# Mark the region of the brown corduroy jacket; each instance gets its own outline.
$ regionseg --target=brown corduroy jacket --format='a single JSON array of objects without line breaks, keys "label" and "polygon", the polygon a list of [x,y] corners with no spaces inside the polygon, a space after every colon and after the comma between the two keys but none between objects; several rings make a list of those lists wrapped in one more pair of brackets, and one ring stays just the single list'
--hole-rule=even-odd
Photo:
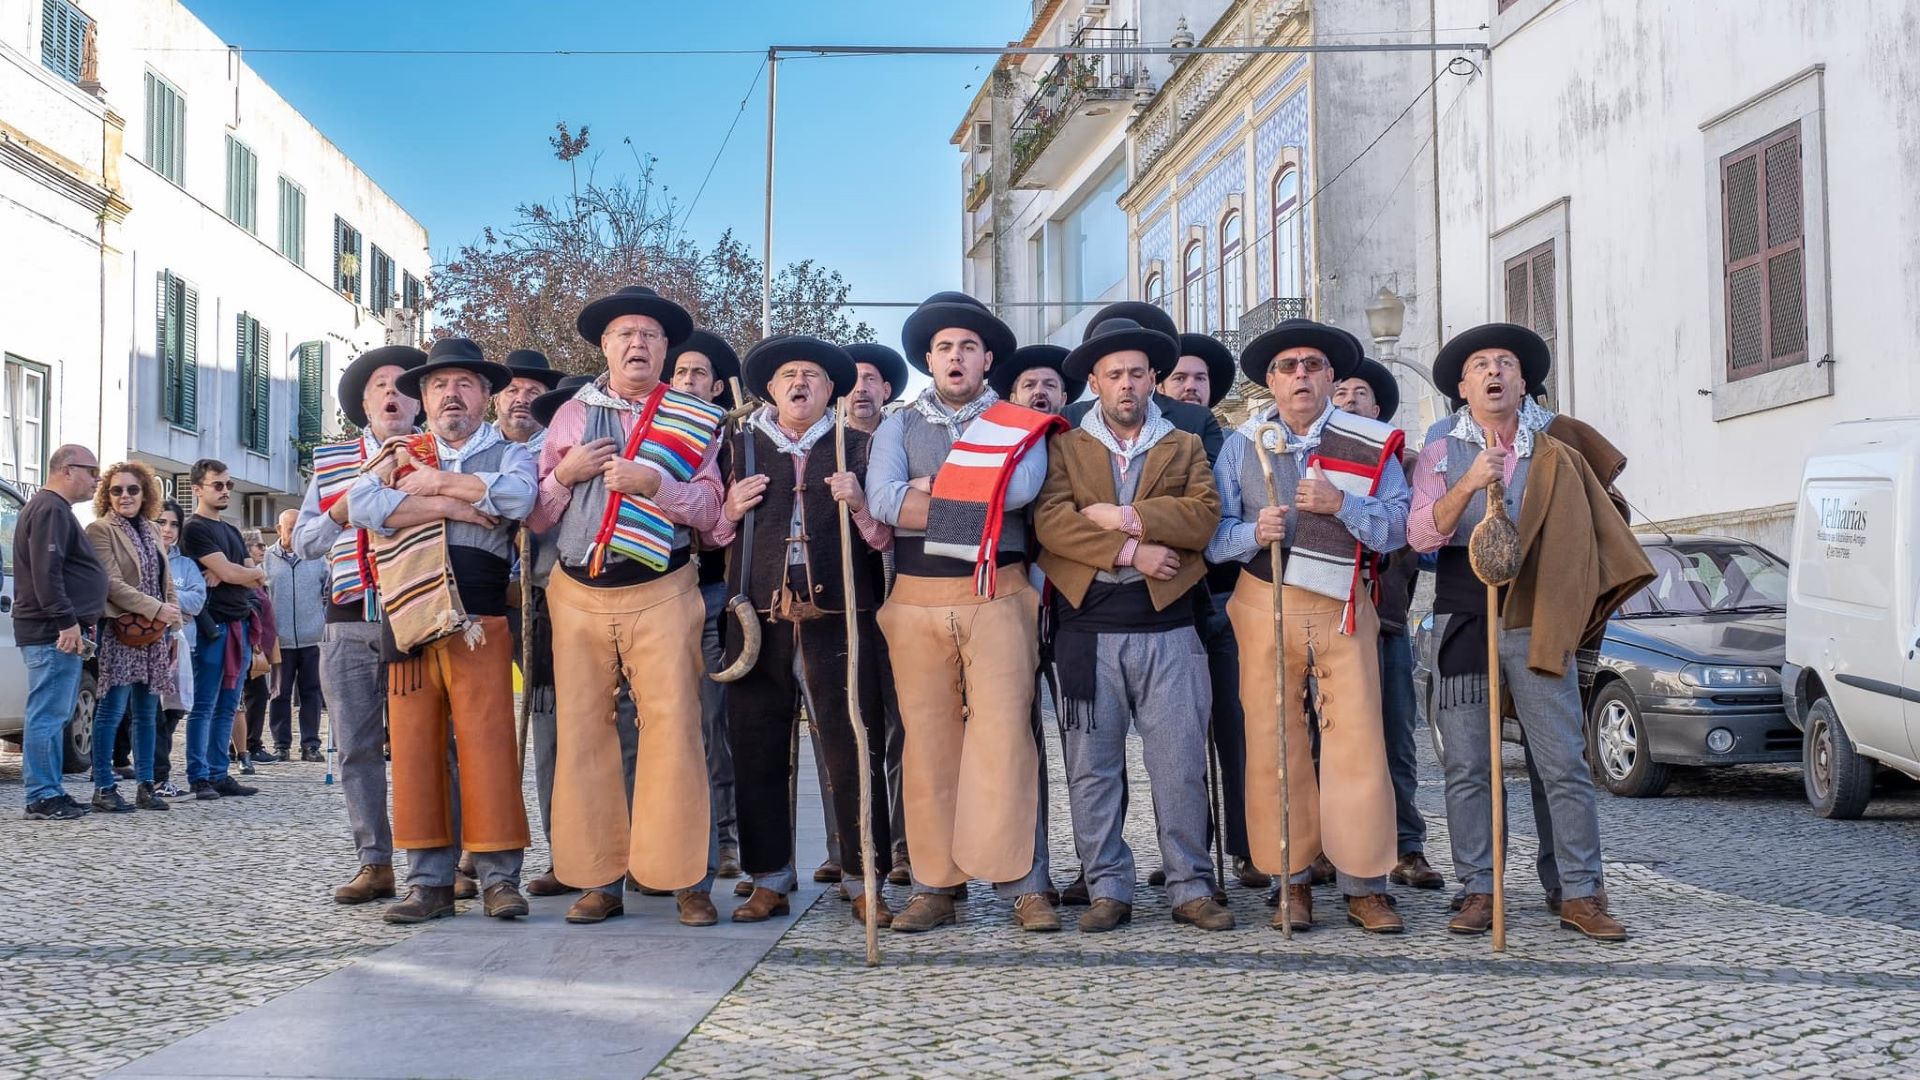
[{"label": "brown corduroy jacket", "polygon": [[91,521],[84,530],[98,557],[108,572],[108,599],[105,614],[109,619],[131,612],[150,618],[156,618],[163,603],[178,604],[168,553],[150,522],[142,521],[141,526],[159,550],[159,563],[162,596],[151,596],[140,591],[140,558],[134,540],[112,515]]},{"label": "brown corduroy jacket", "polygon": [[1639,542],[1612,505],[1605,486],[1580,454],[1550,435],[1536,434],[1518,528],[1522,547],[1521,571],[1509,588],[1501,616],[1505,629],[1532,628],[1527,667],[1544,675],[1563,676],[1581,642],[1597,634],[1620,604],[1656,576]]},{"label": "brown corduroy jacket", "polygon": [[[1035,531],[1042,550],[1038,563],[1052,585],[1078,607],[1099,570],[1112,568],[1128,537],[1126,533],[1102,528],[1080,513],[1081,506],[1117,502],[1111,451],[1085,429],[1076,428],[1049,440],[1047,478],[1036,504]],[[1143,527],[1141,542],[1166,546],[1177,552],[1181,566],[1172,580],[1146,579],[1155,610],[1163,610],[1187,594],[1206,572],[1202,553],[1219,523],[1220,510],[1211,467],[1198,437],[1175,429],[1147,451],[1133,505]]]}]

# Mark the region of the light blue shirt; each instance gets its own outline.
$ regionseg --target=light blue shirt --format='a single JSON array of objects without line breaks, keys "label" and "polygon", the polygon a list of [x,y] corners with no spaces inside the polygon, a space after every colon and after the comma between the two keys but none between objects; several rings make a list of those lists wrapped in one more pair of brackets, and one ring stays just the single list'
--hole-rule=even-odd
[{"label": "light blue shirt", "polygon": [[[864,485],[869,512],[876,520],[899,529],[899,516],[912,480],[904,438],[906,409],[885,418],[869,443],[869,463]],[[1048,463],[1046,442],[1042,440],[1035,443],[1016,464],[1005,495],[1004,508],[1009,511],[1023,508],[1036,499],[1046,479]],[[923,531],[902,529],[905,535],[921,535]]]},{"label": "light blue shirt", "polygon": [[[1346,493],[1341,507],[1333,516],[1342,523],[1364,548],[1386,554],[1406,545],[1406,524],[1412,493],[1403,469],[1391,464],[1381,472],[1377,493],[1370,495]],[[1247,453],[1253,449],[1252,439],[1237,430],[1229,434],[1214,466],[1214,476],[1221,507],[1221,521],[1204,555],[1209,563],[1245,562],[1264,548],[1255,538],[1255,522],[1242,519],[1242,491],[1240,481]],[[1295,468],[1303,475],[1307,474],[1307,456],[1319,443],[1316,437],[1309,444],[1290,446]],[[1293,493],[1281,492],[1282,503],[1290,503]]]},{"label": "light blue shirt", "polygon": [[[473,504],[480,512],[504,520],[523,520],[532,512],[537,496],[537,473],[533,458],[523,446],[502,439],[503,451],[498,471],[468,472],[459,451],[439,443],[443,470],[479,477],[487,487],[484,497]],[[395,531],[385,527],[386,520],[409,497],[406,493],[383,484],[370,472],[361,476],[348,490],[350,524],[388,537]]]}]

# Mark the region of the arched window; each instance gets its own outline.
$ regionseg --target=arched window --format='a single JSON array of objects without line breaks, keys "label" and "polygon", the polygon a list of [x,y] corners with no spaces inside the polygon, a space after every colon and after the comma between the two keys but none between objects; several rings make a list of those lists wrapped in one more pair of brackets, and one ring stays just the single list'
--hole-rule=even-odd
[{"label": "arched window", "polygon": [[1242,216],[1238,211],[1231,211],[1221,225],[1221,249],[1220,260],[1222,271],[1220,306],[1220,327],[1224,330],[1237,330],[1244,305],[1243,235]]},{"label": "arched window", "polygon": [[1194,333],[1205,333],[1209,331],[1208,320],[1208,308],[1205,295],[1205,248],[1201,241],[1195,240],[1186,249],[1183,260],[1184,277],[1183,281],[1185,316],[1184,331]]},{"label": "arched window", "polygon": [[1274,182],[1272,205],[1273,209],[1274,296],[1288,298],[1303,297],[1302,232],[1300,218],[1300,174],[1298,168],[1290,166],[1283,169]]},{"label": "arched window", "polygon": [[1164,276],[1158,272],[1153,272],[1145,279],[1142,296],[1145,302],[1163,309],[1167,307],[1169,298],[1165,295]]}]

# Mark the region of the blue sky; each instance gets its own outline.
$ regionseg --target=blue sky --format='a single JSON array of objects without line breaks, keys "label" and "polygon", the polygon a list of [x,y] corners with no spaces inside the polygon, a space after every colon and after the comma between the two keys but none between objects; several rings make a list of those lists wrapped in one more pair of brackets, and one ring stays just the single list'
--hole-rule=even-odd
[{"label": "blue sky", "polygon": [[[192,10],[227,42],[257,49],[748,49],[761,55],[642,57],[357,56],[249,53],[246,61],[428,228],[436,260],[478,236],[483,226],[508,222],[515,203],[548,199],[567,189],[568,173],[546,144],[556,121],[590,125],[602,177],[637,171],[623,138],[658,160],[655,173],[684,208],[693,197],[769,44],[1001,44],[1023,34],[1032,8],[1027,0],[984,0],[956,5],[878,0],[817,0],[807,3],[745,1],[724,5],[560,0],[536,5],[490,0],[404,4],[385,2],[284,3],[255,0],[186,0]],[[971,56],[792,60],[781,64],[775,255],[779,264],[810,257],[843,272],[859,299],[915,299],[959,281],[959,158],[948,142],[991,59]],[[764,76],[689,221],[688,233],[705,242],[730,227],[760,249],[765,128]],[[896,347],[902,310],[870,309],[856,313]]]}]

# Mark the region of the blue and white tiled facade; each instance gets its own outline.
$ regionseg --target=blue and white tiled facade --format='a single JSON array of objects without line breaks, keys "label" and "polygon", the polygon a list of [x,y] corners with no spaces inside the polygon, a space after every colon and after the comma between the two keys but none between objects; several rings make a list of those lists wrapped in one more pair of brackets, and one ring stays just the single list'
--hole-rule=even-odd
[{"label": "blue and white tiled facade", "polygon": [[[1314,168],[1307,152],[1309,128],[1308,94],[1304,84],[1259,123],[1255,139],[1255,152],[1258,165],[1259,189],[1256,193],[1255,221],[1260,222],[1255,233],[1262,238],[1257,247],[1257,291],[1260,299],[1273,295],[1272,220],[1272,183],[1274,171],[1284,152],[1291,149],[1299,152],[1302,199],[1307,198],[1312,189]],[[1304,266],[1301,281],[1313,281],[1313,244],[1302,244]],[[1309,204],[1302,211],[1301,236],[1313,236],[1313,207]],[[1304,65],[1302,60],[1283,80]]]}]

